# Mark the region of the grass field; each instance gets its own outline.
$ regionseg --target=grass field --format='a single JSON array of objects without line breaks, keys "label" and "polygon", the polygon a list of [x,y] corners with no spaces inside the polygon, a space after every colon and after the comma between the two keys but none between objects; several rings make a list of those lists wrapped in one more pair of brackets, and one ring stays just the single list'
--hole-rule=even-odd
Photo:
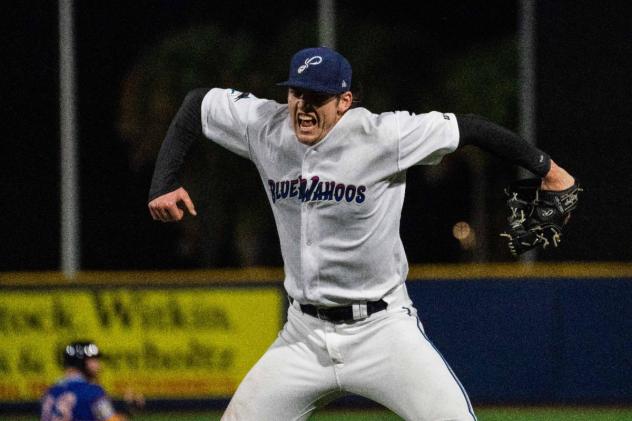
[{"label": "grass field", "polygon": [[[484,407],[476,410],[479,421],[625,421],[632,420],[632,408],[557,407]],[[339,410],[337,411],[322,411],[315,413],[310,420],[315,421],[395,421],[402,419],[386,411],[372,410],[368,411],[354,410],[345,411]],[[221,412],[201,412],[197,413],[140,413],[135,415],[132,420],[138,421],[218,421],[221,416]],[[39,419],[34,416],[10,416],[0,415],[0,421],[35,421]]]}]

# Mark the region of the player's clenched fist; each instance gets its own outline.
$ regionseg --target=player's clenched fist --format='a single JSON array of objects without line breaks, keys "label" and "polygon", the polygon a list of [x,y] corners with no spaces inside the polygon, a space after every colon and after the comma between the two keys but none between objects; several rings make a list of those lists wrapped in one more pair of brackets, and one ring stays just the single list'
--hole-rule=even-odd
[{"label": "player's clenched fist", "polygon": [[162,195],[149,202],[148,207],[151,215],[154,220],[165,222],[171,222],[180,221],[184,216],[184,211],[180,206],[180,204],[184,204],[184,206],[192,216],[196,216],[197,214],[194,205],[187,192],[182,186],[172,192]]}]

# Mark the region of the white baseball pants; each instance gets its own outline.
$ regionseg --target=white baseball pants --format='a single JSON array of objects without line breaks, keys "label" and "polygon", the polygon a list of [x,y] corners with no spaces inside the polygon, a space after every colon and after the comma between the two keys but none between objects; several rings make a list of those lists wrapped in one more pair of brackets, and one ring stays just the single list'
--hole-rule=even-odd
[{"label": "white baseball pants", "polygon": [[288,308],[288,320],[278,338],[245,377],[232,398],[222,418],[223,421],[274,421],[307,420],[316,409],[341,396],[348,394],[363,396],[388,408],[406,420],[477,420],[465,391],[447,363],[426,336],[404,285],[383,298],[388,304],[387,310],[376,313],[365,319],[351,323],[330,323],[302,313],[296,301]]}]

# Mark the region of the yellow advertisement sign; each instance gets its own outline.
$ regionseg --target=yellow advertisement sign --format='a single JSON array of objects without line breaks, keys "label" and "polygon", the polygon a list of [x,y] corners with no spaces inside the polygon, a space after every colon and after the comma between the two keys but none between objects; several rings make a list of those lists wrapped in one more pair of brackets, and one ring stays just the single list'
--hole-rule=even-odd
[{"label": "yellow advertisement sign", "polygon": [[94,340],[104,353],[103,370],[100,380],[105,389],[117,398],[128,392],[141,393],[147,398],[213,398],[230,396],[248,370],[274,341],[282,323],[282,296],[277,288],[253,288],[215,289],[201,288],[166,289],[131,288],[59,289],[36,291],[22,291],[4,290],[0,295],[0,401],[30,401],[39,399],[45,389],[64,374],[59,360],[62,346],[74,340]]}]

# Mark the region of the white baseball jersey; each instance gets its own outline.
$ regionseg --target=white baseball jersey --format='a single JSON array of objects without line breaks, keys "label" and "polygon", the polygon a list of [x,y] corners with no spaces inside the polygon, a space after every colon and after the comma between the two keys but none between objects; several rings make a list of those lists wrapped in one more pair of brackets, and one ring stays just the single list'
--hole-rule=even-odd
[{"label": "white baseball jersey", "polygon": [[202,103],[202,125],[205,136],[237,154],[254,162],[261,176],[274,216],[279,234],[285,272],[284,286],[291,297],[303,304],[342,305],[354,302],[377,300],[406,280],[408,264],[399,234],[400,218],[405,192],[405,171],[413,165],[439,163],[442,157],[457,148],[460,139],[455,115],[436,112],[417,114],[402,111],[374,114],[363,108],[349,109],[321,141],[310,147],[299,143],[292,128],[287,105],[233,90],[215,88],[208,92]]}]

